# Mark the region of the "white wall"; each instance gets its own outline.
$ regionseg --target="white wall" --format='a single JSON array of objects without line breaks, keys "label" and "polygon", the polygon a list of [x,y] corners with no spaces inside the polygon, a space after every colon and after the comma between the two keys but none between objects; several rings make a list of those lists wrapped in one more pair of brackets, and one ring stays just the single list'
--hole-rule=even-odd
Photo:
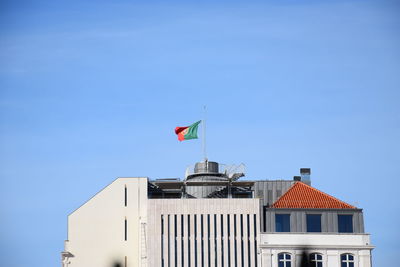
[{"label": "white wall", "polygon": [[[121,266],[125,266],[125,256],[129,267],[141,266],[141,256],[145,256],[145,251],[141,254],[142,244],[142,239],[140,231],[141,225],[147,223],[147,178],[118,178],[113,182],[68,216],[68,239],[65,243],[65,251],[69,252],[74,256],[70,257],[68,267],[88,267],[92,266],[101,267],[111,267],[115,262],[119,262]],[[125,218],[127,221],[127,241],[125,241]],[[125,186],[127,189],[127,206],[125,206]]]},{"label": "white wall", "polygon": [[262,267],[278,267],[278,254],[285,252],[291,254],[292,262],[292,266],[300,266],[302,254],[319,253],[323,255],[323,266],[332,267],[340,267],[340,255],[346,253],[351,253],[354,257],[354,267],[371,267],[371,251],[374,247],[370,245],[370,238],[369,234],[327,234],[323,233],[319,234],[313,233],[275,233],[265,234],[261,234],[261,242],[260,246],[262,262]]},{"label": "white wall", "polygon": [[332,246],[336,246],[339,244],[342,246],[361,246],[370,245],[370,234],[344,234],[340,233],[336,234],[328,233],[269,233],[267,234],[265,233],[261,235],[261,244],[267,245],[271,244],[288,245],[313,245]]}]

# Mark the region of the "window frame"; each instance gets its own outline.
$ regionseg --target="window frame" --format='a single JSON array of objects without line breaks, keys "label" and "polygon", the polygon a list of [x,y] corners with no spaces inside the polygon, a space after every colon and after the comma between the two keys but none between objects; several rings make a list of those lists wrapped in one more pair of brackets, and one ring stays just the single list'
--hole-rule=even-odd
[{"label": "window frame", "polygon": [[[325,266],[324,265],[324,258],[322,253],[314,252],[312,253],[310,253],[308,259],[309,257],[309,260],[310,266],[321,267]],[[321,256],[321,259],[318,259],[318,256]]]},{"label": "window frame", "polygon": [[[322,231],[322,213],[306,213],[306,232],[309,233],[321,233]],[[318,231],[310,231],[309,229],[309,225],[310,225],[308,220],[309,216],[319,216],[319,222],[320,230]]]},{"label": "window frame", "polygon": [[[354,233],[354,215],[352,214],[337,214],[338,231],[338,233]],[[340,227],[339,218],[342,216],[351,216],[351,231],[340,231]]]},{"label": "window frame", "polygon": [[[275,232],[284,233],[291,232],[291,213],[275,213]],[[277,226],[277,216],[281,216],[283,215],[287,215],[289,220],[288,223],[289,221],[288,228],[289,228],[288,231],[278,231]],[[282,227],[283,229],[283,226]]]},{"label": "window frame", "polygon": [[[277,266],[280,267],[291,267],[292,265],[292,254],[288,252],[281,252],[277,254]],[[279,259],[280,255],[284,256],[283,257],[283,259]],[[280,265],[280,263],[283,263],[283,265]],[[288,259],[287,257],[288,255]]]},{"label": "window frame", "polygon": [[[355,255],[351,253],[344,253],[340,254],[340,266],[343,267],[354,267],[355,265]],[[342,256],[344,256],[346,257],[343,261]],[[349,259],[349,256],[353,257],[351,258],[353,259]],[[344,264],[346,265],[343,265]]]}]

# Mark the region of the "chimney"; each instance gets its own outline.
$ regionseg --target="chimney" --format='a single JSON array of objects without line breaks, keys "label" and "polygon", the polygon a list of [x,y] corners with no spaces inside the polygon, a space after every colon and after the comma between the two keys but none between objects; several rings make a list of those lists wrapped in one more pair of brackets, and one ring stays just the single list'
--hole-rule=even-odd
[{"label": "chimney", "polygon": [[301,181],[301,176],[294,176],[293,179],[295,181]]},{"label": "chimney", "polygon": [[309,168],[301,168],[300,171],[301,180],[304,182],[308,181],[308,182],[310,181],[311,169]]}]

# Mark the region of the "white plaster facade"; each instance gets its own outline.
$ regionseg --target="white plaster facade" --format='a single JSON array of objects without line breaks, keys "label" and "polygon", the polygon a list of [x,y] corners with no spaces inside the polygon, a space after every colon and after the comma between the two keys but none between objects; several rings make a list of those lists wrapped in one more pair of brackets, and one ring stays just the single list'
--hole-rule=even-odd
[{"label": "white plaster facade", "polygon": [[369,234],[350,234],[328,233],[263,233],[261,236],[260,250],[261,256],[261,266],[270,267],[278,267],[278,254],[283,253],[290,253],[292,261],[292,266],[300,266],[303,254],[308,255],[312,253],[322,254],[323,266],[334,267],[341,267],[341,261],[340,256],[343,254],[350,254],[354,256],[354,267],[371,267],[371,251],[374,247],[370,245],[370,238]]},{"label": "white plaster facade", "polygon": [[[101,267],[110,267],[114,266],[118,263],[122,266],[126,265],[131,266],[147,266],[145,263],[145,251],[143,251],[143,242],[141,232],[141,227],[146,225],[147,221],[147,178],[118,178],[113,182],[68,216],[68,238],[65,242],[65,251],[62,255],[63,259],[62,267],[88,267],[92,266]],[[127,236],[125,241],[125,219],[127,223]],[[125,187],[127,190],[127,204],[125,207]]]}]

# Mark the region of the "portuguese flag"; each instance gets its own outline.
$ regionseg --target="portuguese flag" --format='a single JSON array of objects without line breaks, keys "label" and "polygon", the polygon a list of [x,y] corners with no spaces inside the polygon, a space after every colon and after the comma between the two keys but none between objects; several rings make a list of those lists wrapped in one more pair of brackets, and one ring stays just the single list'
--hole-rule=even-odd
[{"label": "portuguese flag", "polygon": [[177,127],[175,128],[175,132],[178,136],[178,140],[180,141],[192,139],[196,139],[198,138],[197,134],[198,126],[201,122],[201,121],[202,120],[198,121],[189,126],[183,127]]}]

